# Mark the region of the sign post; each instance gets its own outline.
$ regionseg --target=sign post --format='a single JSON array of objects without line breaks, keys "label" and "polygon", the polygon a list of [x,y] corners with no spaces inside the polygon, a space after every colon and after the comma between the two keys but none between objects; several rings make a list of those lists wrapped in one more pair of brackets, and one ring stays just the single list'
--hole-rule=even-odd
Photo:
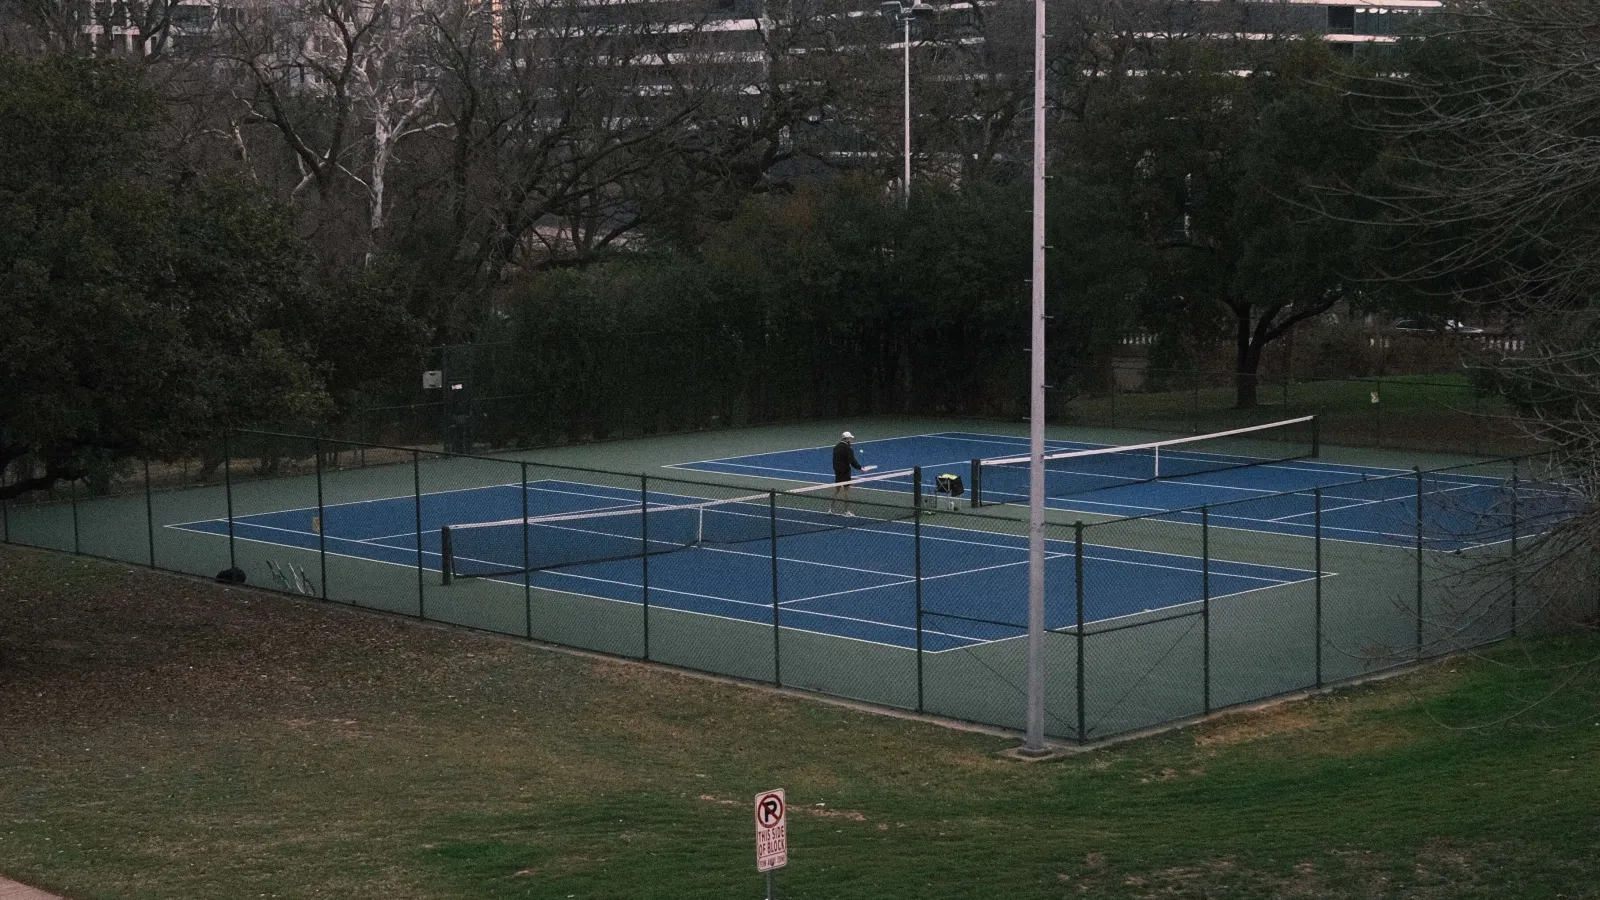
[{"label": "sign post", "polygon": [[766,874],[767,900],[775,900],[774,883],[774,870],[787,864],[786,802],[784,789],[777,789],[756,795],[754,809],[756,833],[757,870]]}]

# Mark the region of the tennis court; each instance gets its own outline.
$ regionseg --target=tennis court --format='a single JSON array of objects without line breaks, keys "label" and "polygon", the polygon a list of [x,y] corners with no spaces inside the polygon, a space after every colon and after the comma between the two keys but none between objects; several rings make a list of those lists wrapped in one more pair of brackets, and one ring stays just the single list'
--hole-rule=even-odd
[{"label": "tennis court", "polygon": [[[1573,493],[1528,481],[1514,486],[1505,476],[1452,472],[1417,474],[1414,470],[1334,463],[1313,457],[1319,452],[1309,418],[1212,435],[1158,442],[1129,448],[1058,440],[1047,441],[1046,488],[1046,507],[1084,515],[1088,521],[1149,516],[1198,525],[1205,514],[1213,526],[1309,537],[1318,529],[1325,539],[1391,546],[1413,546],[1418,539],[1418,521],[1431,550],[1455,551],[1505,541],[1514,506],[1522,518],[1535,521],[1557,518],[1575,501]],[[945,432],[857,442],[856,448],[864,463],[890,468],[921,466],[924,472],[960,474],[981,504],[1025,504],[1028,498],[1027,439],[997,434]],[[816,482],[832,481],[829,446],[684,463],[681,469]],[[1316,491],[1321,490],[1319,518]]]},{"label": "tennis court", "polygon": [[[1020,437],[972,432],[943,420],[850,423],[883,435],[858,446],[875,471],[854,482],[848,507],[835,506],[827,446],[842,425],[792,424],[489,458],[245,430],[231,433],[220,469],[153,459],[101,493],[82,486],[0,505],[0,538],[208,577],[237,568],[248,583],[390,613],[999,726],[1023,727],[1028,579]],[[1291,426],[1231,438],[1176,438],[1139,450],[1052,439],[1051,451],[1091,455],[1053,459],[1046,478],[1053,512],[1045,528],[1046,706],[1049,734],[1085,741],[1370,673],[1514,633],[1535,614],[1524,598],[1537,563],[1534,537],[1571,510],[1557,479],[1534,459],[1464,460],[1423,472],[1367,465],[1375,458],[1345,447],[1315,456],[1316,442]],[[966,477],[968,489],[955,505],[934,492],[935,478],[946,472]],[[172,483],[186,471],[209,473],[209,480]]]},{"label": "tennis court", "polygon": [[[639,492],[575,482],[545,481],[422,494],[322,506],[233,517],[232,532],[236,541],[296,548],[410,567],[421,564],[442,574],[446,566],[441,529],[453,525],[455,576],[478,577],[541,588],[625,603],[644,604],[644,559],[649,555],[648,593],[651,606],[762,624],[780,620],[782,627],[891,646],[937,652],[1016,638],[1026,617],[1027,542],[1022,536],[937,524],[937,515],[913,523],[908,504],[851,503],[861,515],[833,511],[827,494],[788,493],[718,501],[672,493],[650,492],[646,509]],[[1312,571],[1187,556],[1118,547],[1084,546],[1085,622],[1099,623],[1200,601],[1208,588],[1211,600],[1305,582],[1316,575]],[[1071,579],[1077,562],[1071,541],[1047,542],[1047,578]],[[227,538],[228,520],[211,519],[166,527]],[[1053,603],[1047,627],[1062,629],[1076,624],[1074,606]],[[893,475],[862,487],[904,485],[904,475]],[[918,614],[939,616],[938,628],[918,627]],[[505,520],[480,533],[475,522]]]}]

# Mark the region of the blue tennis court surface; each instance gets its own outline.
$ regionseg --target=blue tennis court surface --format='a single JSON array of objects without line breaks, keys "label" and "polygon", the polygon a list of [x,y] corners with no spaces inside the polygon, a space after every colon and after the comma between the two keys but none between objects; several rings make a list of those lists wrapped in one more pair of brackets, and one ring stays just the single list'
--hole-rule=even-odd
[{"label": "blue tennis court surface", "polygon": [[[1095,457],[1071,475],[1089,488],[1046,499],[1050,508],[1114,517],[1159,515],[1168,521],[1200,522],[1199,506],[1208,505],[1212,525],[1272,533],[1311,536],[1317,527],[1314,488],[1323,488],[1321,532],[1328,539],[1394,546],[1414,546],[1417,539],[1417,481],[1409,470],[1338,464],[1312,459],[1292,459],[1157,480],[1127,473],[1105,457]],[[1568,492],[1529,484],[1518,489],[1516,500],[1503,477],[1447,472],[1424,474],[1422,519],[1430,549],[1455,550],[1505,541],[1512,503],[1518,504],[1524,520],[1559,519],[1574,500]],[[922,466],[925,493],[938,473],[953,473],[970,482],[971,460],[1024,455],[1029,451],[1027,438],[967,432],[945,432],[856,442],[862,461],[886,471]],[[832,481],[830,446],[683,463],[676,468],[814,482]],[[1003,481],[986,474],[983,495],[985,503],[1026,503],[1026,478],[1012,475]],[[1249,460],[1196,449],[1173,452],[1174,457],[1241,465]],[[1100,449],[1103,445],[1050,440],[1045,452]]]},{"label": "blue tennis court surface", "polygon": [[[798,533],[779,537],[775,572],[778,612],[782,626],[900,647],[916,646],[918,603],[914,523],[902,520],[856,520],[841,528],[824,500],[813,508],[780,508],[777,516],[799,526]],[[232,531],[239,542],[314,550],[325,541],[328,553],[406,566],[441,566],[440,526],[521,517],[525,500],[533,516],[639,508],[638,491],[562,481],[544,481],[423,494],[419,503],[410,496],[324,506],[319,521],[315,507],[235,516]],[[1023,635],[1027,588],[1027,549],[1025,537],[942,525],[936,515],[922,522],[921,595],[923,648],[935,653]],[[768,540],[694,544],[649,557],[649,603],[654,606],[764,624],[773,623],[774,555]],[[1085,621],[1098,623],[1200,601],[1205,590],[1201,559],[1183,555],[1086,544],[1083,559]],[[643,563],[640,557],[556,566],[527,574],[531,586],[629,603],[643,603]],[[1315,578],[1309,570],[1210,560],[1209,583],[1211,599],[1282,587]],[[1048,627],[1058,629],[1076,624],[1072,586],[1076,562],[1071,543],[1051,541],[1047,545]],[[535,529],[529,540],[608,541],[616,534],[591,532],[577,519],[552,538]],[[214,519],[167,526],[221,537],[229,533],[226,520]],[[682,504],[704,498],[651,493],[650,505]],[[742,513],[756,519],[769,515],[765,502],[751,501]],[[791,465],[802,465],[818,451],[796,451]],[[498,577],[520,592],[523,574]],[[868,443],[869,455],[882,448]]]}]

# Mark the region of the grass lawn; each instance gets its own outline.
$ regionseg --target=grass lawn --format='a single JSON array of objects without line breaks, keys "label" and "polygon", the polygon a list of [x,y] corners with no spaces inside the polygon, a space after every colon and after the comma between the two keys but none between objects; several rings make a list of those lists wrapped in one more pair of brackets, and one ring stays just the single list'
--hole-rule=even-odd
[{"label": "grass lawn", "polygon": [[[955,730],[723,682],[80,558],[0,547],[0,872],[73,898],[641,898],[760,897],[750,804],[757,791],[784,786],[790,801],[790,864],[777,879],[786,898],[1497,898],[1600,897],[1600,718],[1587,661],[1600,654],[1600,640],[1580,637],[1520,642],[1387,681],[1056,760],[1023,764],[999,756],[1014,739]],[[1505,722],[1555,679],[1574,680],[1562,693]]]}]

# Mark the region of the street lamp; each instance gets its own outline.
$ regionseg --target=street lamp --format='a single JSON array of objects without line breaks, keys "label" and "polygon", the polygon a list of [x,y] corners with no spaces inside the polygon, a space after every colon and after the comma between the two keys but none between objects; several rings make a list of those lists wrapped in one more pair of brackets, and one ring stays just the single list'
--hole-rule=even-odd
[{"label": "street lamp", "polygon": [[903,31],[904,65],[904,169],[902,187],[903,204],[908,205],[911,180],[911,156],[910,59],[911,47],[910,43],[911,23],[913,19],[926,19],[932,16],[934,8],[920,0],[904,3],[899,0],[884,0],[880,5],[880,13],[892,23],[899,20]]}]

